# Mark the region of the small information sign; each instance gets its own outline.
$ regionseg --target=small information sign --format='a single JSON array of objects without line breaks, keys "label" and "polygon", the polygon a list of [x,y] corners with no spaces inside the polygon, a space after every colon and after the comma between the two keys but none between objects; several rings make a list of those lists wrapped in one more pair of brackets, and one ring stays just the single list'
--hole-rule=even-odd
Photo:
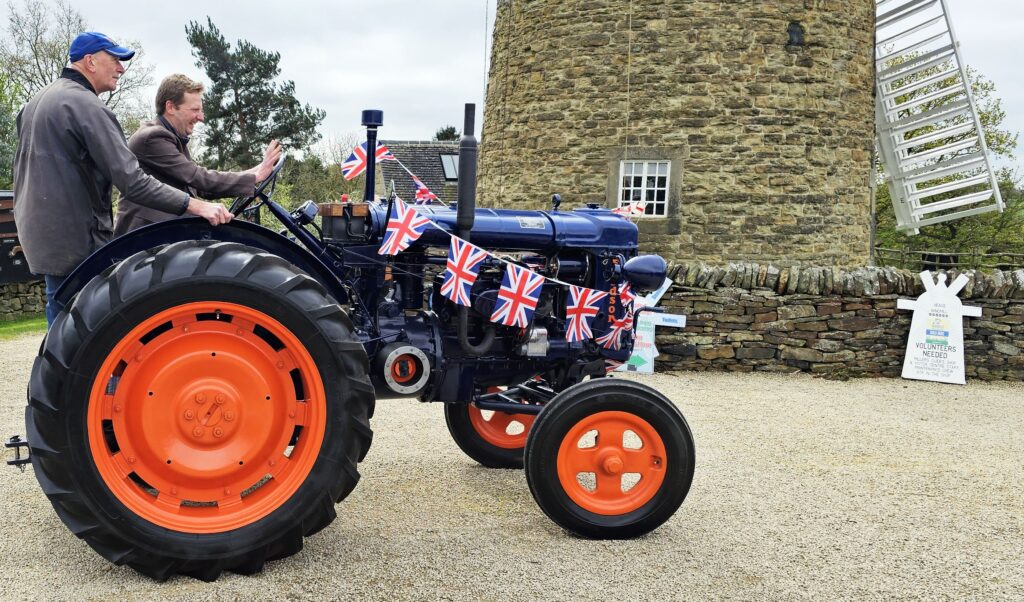
[{"label": "small information sign", "polygon": [[[655,330],[657,326],[665,326],[679,328],[685,327],[686,321],[685,316],[671,314],[657,313],[648,311],[638,313],[635,326],[633,351],[628,361],[620,366],[615,370],[649,374],[654,373],[654,360],[659,354],[655,345]],[[672,280],[666,279],[661,287],[646,297],[638,297],[635,301],[638,307],[654,307],[672,284]]]},{"label": "small information sign", "polygon": [[939,274],[937,283],[929,270],[920,274],[926,290],[917,300],[899,299],[897,305],[899,309],[914,311],[908,339],[902,374],[903,378],[965,385],[965,368],[963,334],[963,316],[980,317],[981,307],[963,306],[957,295],[969,281],[968,277],[962,274],[947,288],[945,274]]}]

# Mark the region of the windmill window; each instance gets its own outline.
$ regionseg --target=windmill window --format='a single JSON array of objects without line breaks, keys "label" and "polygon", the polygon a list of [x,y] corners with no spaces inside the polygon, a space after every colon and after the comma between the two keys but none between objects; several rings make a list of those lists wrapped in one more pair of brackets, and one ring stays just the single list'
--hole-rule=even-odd
[{"label": "windmill window", "polygon": [[458,180],[458,154],[442,154],[440,157],[445,179],[449,181],[454,181]]},{"label": "windmill window", "polygon": [[636,202],[645,201],[644,217],[665,217],[668,213],[668,186],[671,162],[658,160],[631,160],[620,162],[620,168],[618,206],[624,207]]}]

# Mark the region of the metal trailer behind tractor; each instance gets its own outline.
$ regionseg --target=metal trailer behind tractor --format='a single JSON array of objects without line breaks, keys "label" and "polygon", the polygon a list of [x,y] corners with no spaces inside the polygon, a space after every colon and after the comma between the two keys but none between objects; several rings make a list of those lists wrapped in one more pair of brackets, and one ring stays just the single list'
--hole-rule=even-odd
[{"label": "metal trailer behind tractor", "polygon": [[[263,209],[285,225],[281,234],[241,219],[216,228],[195,217],[153,224],[111,241],[73,272],[57,295],[67,308],[54,322],[32,367],[26,412],[27,437],[7,443],[33,471],[62,522],[106,559],[161,580],[178,573],[213,581],[225,570],[247,575],[302,548],[304,538],[326,527],[335,517],[335,505],[353,491],[370,444],[375,399],[417,396],[424,402],[443,402],[448,431],[464,453],[488,468],[525,468],[529,489],[542,510],[566,531],[588,538],[632,538],[656,529],[678,509],[690,489],[695,463],[693,439],[683,415],[662,393],[636,382],[605,377],[608,364],[629,359],[633,333],[625,332],[619,349],[565,341],[568,283],[611,292],[609,305],[593,320],[595,336],[613,327],[617,286],[652,291],[665,281],[665,261],[655,255],[638,256],[636,225],[597,205],[560,211],[475,210],[476,153],[472,105],[468,105],[460,149],[459,206],[417,206],[437,226],[393,259],[378,255],[390,202],[374,200],[374,152],[368,153],[365,203],[307,204],[290,213],[271,198],[284,158],[251,198],[237,199],[230,209],[238,217]],[[457,306],[437,292],[451,233],[548,277],[529,328],[504,327],[488,321],[503,274],[497,260],[486,260],[472,289],[472,307]],[[375,148],[382,112],[363,111],[369,148]]]}]

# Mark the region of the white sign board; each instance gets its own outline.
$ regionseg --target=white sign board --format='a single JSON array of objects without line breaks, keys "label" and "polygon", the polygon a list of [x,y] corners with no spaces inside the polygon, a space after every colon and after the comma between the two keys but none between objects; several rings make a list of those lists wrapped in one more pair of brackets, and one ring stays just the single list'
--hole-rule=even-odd
[{"label": "white sign board", "polygon": [[[666,326],[678,328],[685,327],[686,321],[685,316],[652,312],[640,312],[634,326],[634,341],[633,352],[627,362],[617,367],[615,371],[624,371],[650,374],[654,373],[654,360],[659,354],[655,345],[655,326]],[[637,297],[634,302],[637,306],[654,307],[672,284],[672,280],[666,279],[661,287],[646,297]]]},{"label": "white sign board", "polygon": [[965,385],[965,367],[963,337],[963,316],[980,317],[981,307],[963,306],[957,295],[970,279],[962,273],[950,286],[946,286],[946,274],[940,274],[937,283],[929,270],[920,274],[926,290],[917,300],[899,299],[897,305],[899,309],[914,310],[902,373],[903,378]]}]

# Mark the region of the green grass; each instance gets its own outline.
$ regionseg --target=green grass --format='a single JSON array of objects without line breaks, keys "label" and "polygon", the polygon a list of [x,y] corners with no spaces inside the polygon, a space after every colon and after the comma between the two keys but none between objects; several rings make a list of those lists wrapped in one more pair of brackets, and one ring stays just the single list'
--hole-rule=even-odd
[{"label": "green grass", "polygon": [[0,340],[8,340],[26,334],[45,334],[47,327],[45,315],[38,315],[32,317],[24,318],[9,322],[0,322]]}]

